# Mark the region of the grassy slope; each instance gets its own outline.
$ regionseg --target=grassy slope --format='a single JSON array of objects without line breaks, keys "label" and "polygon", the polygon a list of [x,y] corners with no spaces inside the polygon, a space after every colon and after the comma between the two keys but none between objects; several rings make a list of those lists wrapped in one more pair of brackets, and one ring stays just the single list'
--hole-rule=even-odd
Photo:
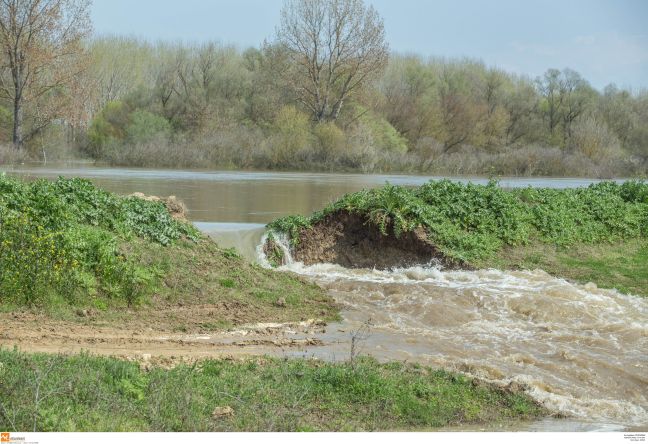
[{"label": "grassy slope", "polygon": [[270,271],[248,263],[233,251],[220,249],[212,240],[199,234],[190,224],[172,218],[163,203],[118,196],[95,187],[87,180],[75,179],[43,180],[27,183],[0,175],[0,310],[10,311],[26,307],[73,320],[79,311],[90,310],[95,321],[143,317],[141,312],[156,313],[162,308],[172,313],[174,307],[215,305],[208,319],[187,319],[166,317],[161,324],[184,331],[218,329],[237,324],[264,321],[298,321],[311,318],[332,319],[337,317],[337,308],[324,291],[293,276]]},{"label": "grassy slope", "polygon": [[122,246],[122,250],[139,257],[142,263],[163,271],[163,279],[147,304],[156,308],[199,305],[213,305],[209,319],[194,319],[181,316],[176,319],[168,319],[174,329],[184,331],[223,329],[238,324],[256,322],[286,322],[313,319],[333,320],[338,318],[338,309],[329,296],[318,286],[303,281],[295,275],[268,270],[248,262],[231,249],[223,250],[208,238],[201,238],[199,242],[179,241],[170,247],[134,240]]},{"label": "grassy slope", "polygon": [[341,210],[359,213],[381,228],[385,234],[394,232],[396,236],[419,226],[425,227],[429,238],[451,262],[470,267],[525,268],[542,268],[553,274],[581,282],[592,281],[603,287],[614,287],[627,292],[648,296],[648,256],[646,252],[648,233],[648,183],[628,182],[621,185],[609,181],[578,189],[559,190],[530,188],[504,191],[493,182],[486,186],[466,185],[443,180],[429,183],[414,189],[388,185],[383,188],[352,193],[309,217],[293,216],[277,220],[270,224],[270,228],[288,233],[294,242],[299,242],[300,231],[311,227],[325,216]]},{"label": "grassy slope", "polygon": [[[365,358],[352,364],[334,364],[302,360],[280,360],[264,358],[242,361],[204,361],[192,366],[183,365],[170,369],[155,368],[146,373],[135,363],[91,356],[27,355],[14,351],[0,350],[0,430],[76,431],[231,431],[375,430],[425,428],[464,423],[533,418],[547,413],[523,394],[515,394],[474,383],[467,378],[423,367],[400,363],[380,364]],[[233,409],[232,415],[213,415],[217,407]]]}]

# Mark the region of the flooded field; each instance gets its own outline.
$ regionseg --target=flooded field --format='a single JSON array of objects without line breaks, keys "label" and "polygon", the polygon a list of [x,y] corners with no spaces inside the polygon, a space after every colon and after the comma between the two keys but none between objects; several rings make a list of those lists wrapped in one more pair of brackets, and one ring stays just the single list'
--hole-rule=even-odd
[{"label": "flooded field", "polygon": [[[551,410],[570,417],[509,428],[529,430],[618,430],[648,427],[648,300],[598,288],[593,284],[575,285],[539,270],[510,272],[500,270],[446,271],[435,265],[382,271],[364,269],[352,270],[329,264],[307,266],[290,262],[282,270],[297,273],[325,288],[342,306],[343,322],[315,330],[297,331],[279,327],[270,339],[255,340],[246,352],[315,357],[334,360],[348,359],[351,335],[365,325],[369,330],[360,343],[362,352],[383,360],[396,359],[412,361],[466,373],[486,381],[524,390]],[[307,214],[348,192],[389,183],[408,185],[422,184],[430,177],[288,173],[187,172],[122,169],[56,169],[34,168],[10,172],[23,177],[83,176],[110,190],[126,194],[138,191],[162,196],[176,195],[188,205],[192,219],[200,229],[215,238],[221,246],[235,248],[251,261],[265,262],[259,247],[268,221],[287,214]],[[218,344],[239,350],[237,335],[253,338],[246,333],[234,332],[225,337],[216,335],[196,337],[150,338],[131,350],[127,345],[120,351],[154,354],[156,349],[178,352],[168,341],[179,341],[197,357],[214,355]],[[503,179],[502,186],[528,186],[563,187],[588,185],[591,181],[577,179]],[[56,350],[66,349],[64,340]],[[472,178],[476,182],[486,182],[481,178]]]}]

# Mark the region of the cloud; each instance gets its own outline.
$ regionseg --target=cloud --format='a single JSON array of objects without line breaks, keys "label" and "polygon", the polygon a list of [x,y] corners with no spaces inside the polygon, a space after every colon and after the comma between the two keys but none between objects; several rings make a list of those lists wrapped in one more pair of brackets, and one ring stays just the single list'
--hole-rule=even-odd
[{"label": "cloud", "polygon": [[531,42],[514,41],[510,43],[511,53],[500,52],[498,58],[498,65],[514,65],[524,67],[524,70],[538,76],[548,68],[560,68],[569,67],[578,71],[596,87],[601,88],[610,83],[617,83],[625,86],[648,87],[648,35],[644,34],[630,35],[623,35],[617,32],[610,32],[585,35],[578,35],[560,45],[556,44],[550,45]]}]

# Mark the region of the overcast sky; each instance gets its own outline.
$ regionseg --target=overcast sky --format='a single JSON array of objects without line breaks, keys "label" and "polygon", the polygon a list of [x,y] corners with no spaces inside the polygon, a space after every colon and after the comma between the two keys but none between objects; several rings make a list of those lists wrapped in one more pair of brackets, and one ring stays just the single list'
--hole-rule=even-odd
[{"label": "overcast sky", "polygon": [[[648,88],[648,0],[364,0],[376,8],[384,19],[390,48],[399,52],[412,52],[427,56],[479,58],[488,64],[534,77],[543,73],[546,69],[570,67],[578,71],[596,87],[601,88],[612,82],[627,88]],[[96,33],[132,35],[152,40],[183,40],[189,42],[212,40],[236,44],[242,47],[259,46],[263,39],[271,37],[278,23],[282,0],[94,0],[93,19]]]}]

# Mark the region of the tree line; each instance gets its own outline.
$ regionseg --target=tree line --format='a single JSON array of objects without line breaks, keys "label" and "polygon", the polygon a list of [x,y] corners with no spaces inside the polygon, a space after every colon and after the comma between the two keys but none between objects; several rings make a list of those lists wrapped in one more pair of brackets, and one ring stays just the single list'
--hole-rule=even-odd
[{"label": "tree line", "polygon": [[398,54],[388,50],[382,18],[361,0],[285,0],[276,34],[254,49],[212,42],[193,44],[148,41],[120,36],[92,36],[88,0],[0,0],[0,42],[2,49],[0,80],[0,137],[7,146],[0,153],[0,160],[31,157],[39,160],[74,155],[118,165],[180,167],[260,168],[363,171],[408,171],[445,174],[588,175],[600,176],[643,175],[648,171],[648,92],[623,90],[612,84],[599,91],[572,69],[549,69],[537,79],[513,74],[472,59],[447,59]]}]

